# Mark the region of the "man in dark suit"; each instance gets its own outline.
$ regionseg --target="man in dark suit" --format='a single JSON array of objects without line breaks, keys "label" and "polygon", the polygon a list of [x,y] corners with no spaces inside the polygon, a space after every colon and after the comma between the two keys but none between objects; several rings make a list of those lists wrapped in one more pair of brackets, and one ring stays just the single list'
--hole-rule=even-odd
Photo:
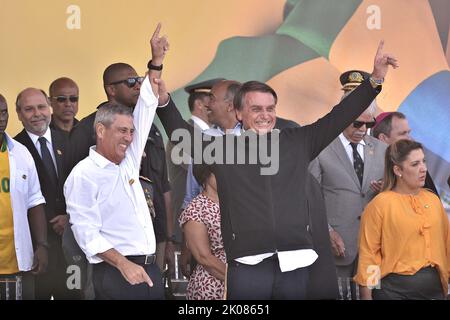
[{"label": "man in dark suit", "polygon": [[49,261],[48,269],[46,273],[36,278],[36,299],[50,299],[53,295],[53,299],[71,299],[77,297],[76,291],[72,291],[68,288],[66,271],[67,267],[62,253],[61,236],[68,220],[62,188],[64,176],[63,157],[65,150],[65,138],[64,134],[49,128],[51,117],[50,105],[47,96],[44,91],[29,87],[18,94],[16,102],[16,109],[19,119],[25,128],[14,139],[26,146],[33,158],[36,166],[43,195],[46,201],[45,211],[48,225]]}]

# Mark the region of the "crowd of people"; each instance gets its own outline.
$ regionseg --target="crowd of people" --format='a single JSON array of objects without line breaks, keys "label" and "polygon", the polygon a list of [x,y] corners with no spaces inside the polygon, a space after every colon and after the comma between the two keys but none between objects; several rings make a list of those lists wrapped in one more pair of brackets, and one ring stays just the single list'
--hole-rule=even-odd
[{"label": "crowd of people", "polygon": [[[169,48],[168,38],[160,36],[160,23],[150,39],[152,55],[146,76],[139,76],[132,66],[121,62],[109,65],[102,74],[106,100],[92,113],[78,122],[79,89],[75,81],[62,76],[50,84],[48,94],[39,88],[26,88],[16,96],[16,112],[24,128],[13,140],[7,133],[8,103],[0,93],[0,278],[6,282],[22,281],[20,296],[24,299],[164,299],[163,275],[173,273],[176,245],[181,247],[180,269],[189,280],[186,299],[198,300],[285,299],[445,299],[448,291],[450,260],[449,221],[426,166],[423,144],[413,141],[406,116],[399,112],[380,112],[375,101],[390,67],[398,68],[398,60],[385,52],[381,41],[376,53],[372,73],[354,70],[343,73],[340,79],[344,92],[342,99],[328,114],[310,125],[303,126],[276,115],[277,94],[269,85],[256,81],[246,82],[217,78],[186,87],[191,120],[185,122],[161,79],[164,58]],[[153,123],[157,114],[170,140],[165,148],[161,132]],[[77,267],[79,277],[74,285],[69,269],[72,265]],[[269,171],[268,155],[277,168]],[[213,150],[213,161],[204,155]]]}]

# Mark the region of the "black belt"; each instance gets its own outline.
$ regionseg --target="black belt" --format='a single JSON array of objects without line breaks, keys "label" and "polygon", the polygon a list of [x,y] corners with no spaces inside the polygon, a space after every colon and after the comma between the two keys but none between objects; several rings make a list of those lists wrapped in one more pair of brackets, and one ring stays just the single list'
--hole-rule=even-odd
[{"label": "black belt", "polygon": [[156,256],[155,254],[151,254],[149,255],[140,255],[130,256],[126,256],[127,259],[137,264],[142,265],[150,265],[156,263]]}]

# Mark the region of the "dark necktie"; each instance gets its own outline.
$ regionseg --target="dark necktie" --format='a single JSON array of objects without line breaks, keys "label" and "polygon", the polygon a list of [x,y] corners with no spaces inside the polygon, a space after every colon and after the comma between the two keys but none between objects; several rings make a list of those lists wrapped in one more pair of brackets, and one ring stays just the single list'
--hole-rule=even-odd
[{"label": "dark necktie", "polygon": [[49,176],[51,180],[54,184],[56,187],[57,183],[57,175],[54,163],[49,150],[47,146],[47,141],[45,137],[40,137],[38,140],[40,144],[41,148],[41,154],[42,160]]},{"label": "dark necktie", "polygon": [[358,152],[357,149],[358,144],[356,143],[350,143],[351,147],[352,145],[353,153],[353,163],[354,169],[361,185],[362,185],[363,175],[364,169],[364,165],[363,161]]}]

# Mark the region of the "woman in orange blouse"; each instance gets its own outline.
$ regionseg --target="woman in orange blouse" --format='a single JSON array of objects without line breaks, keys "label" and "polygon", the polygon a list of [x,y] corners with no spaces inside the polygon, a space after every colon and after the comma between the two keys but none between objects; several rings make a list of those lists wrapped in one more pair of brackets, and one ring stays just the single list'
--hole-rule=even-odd
[{"label": "woman in orange blouse", "polygon": [[422,145],[417,142],[406,140],[399,140],[386,149],[383,191],[368,204],[362,216],[359,240],[359,260],[357,273],[354,279],[360,286],[361,299],[444,299],[448,292],[450,246],[449,221],[444,209],[438,197],[423,187],[427,170]]}]

